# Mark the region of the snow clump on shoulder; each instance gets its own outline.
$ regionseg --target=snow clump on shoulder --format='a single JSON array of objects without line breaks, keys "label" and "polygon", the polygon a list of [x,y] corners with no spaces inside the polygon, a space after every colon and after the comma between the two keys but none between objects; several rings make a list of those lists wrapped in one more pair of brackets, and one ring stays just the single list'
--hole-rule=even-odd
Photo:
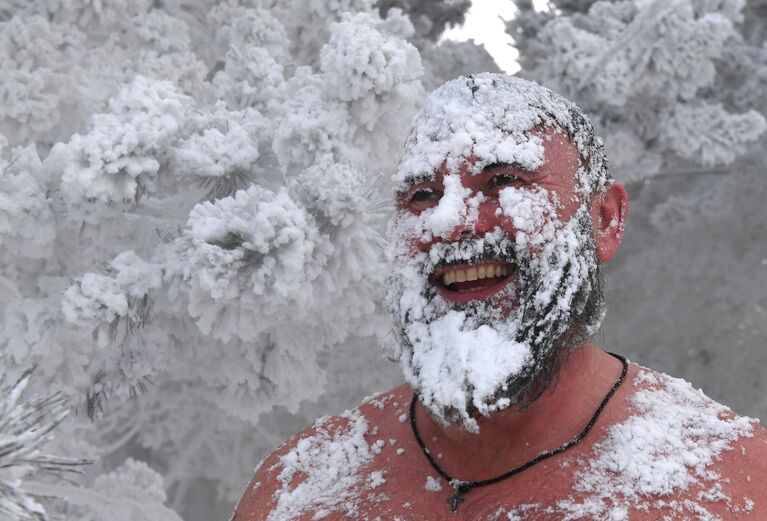
[{"label": "snow clump on shoulder", "polygon": [[[753,436],[753,419],[734,415],[730,409],[712,400],[684,380],[642,369],[636,376],[633,384],[638,388],[631,398],[631,403],[636,413],[623,422],[611,427],[605,439],[595,446],[595,456],[576,476],[576,490],[583,501],[566,500],[557,505],[564,511],[572,513],[580,511],[588,512],[599,518],[606,518],[607,512],[669,507],[678,511],[683,518],[688,519],[705,507],[705,502],[700,504],[693,501],[672,501],[675,496],[692,488],[696,490],[710,487],[720,481],[721,476],[709,468],[725,452],[733,449],[733,443],[739,439]],[[731,499],[725,495],[720,498],[726,501]]]},{"label": "snow clump on shoulder", "polygon": [[281,483],[274,495],[276,504],[267,521],[280,521],[288,519],[297,519],[307,512],[314,512],[314,519],[320,519],[334,512],[341,513],[352,518],[358,518],[360,496],[358,488],[366,484],[364,469],[377,453],[376,444],[368,445],[366,438],[368,431],[368,420],[358,411],[347,412],[341,417],[344,424],[340,427],[328,418],[321,419],[314,425],[315,433],[298,441],[293,449],[283,456],[270,471],[280,471],[276,479]]}]

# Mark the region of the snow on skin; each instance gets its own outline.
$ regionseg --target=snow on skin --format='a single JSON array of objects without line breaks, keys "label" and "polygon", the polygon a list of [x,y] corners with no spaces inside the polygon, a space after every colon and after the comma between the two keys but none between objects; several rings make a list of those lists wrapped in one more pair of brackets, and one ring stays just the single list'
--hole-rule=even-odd
[{"label": "snow on skin", "polygon": [[[371,489],[385,483],[383,472],[375,472],[366,476],[361,472],[380,449],[368,445],[364,437],[368,432],[368,423],[365,417],[357,411],[347,412],[341,417],[350,420],[347,427],[331,431],[327,427],[328,418],[320,419],[315,425],[316,433],[299,441],[292,450],[280,458],[281,471],[277,478],[281,485],[275,493],[276,504],[267,521],[283,521],[287,519],[297,519],[306,512],[314,512],[314,519],[320,519],[334,512],[340,512],[354,518],[360,500],[358,488],[364,483]],[[296,478],[300,480],[296,485],[292,484]]]},{"label": "snow on skin", "polygon": [[[583,163],[576,173],[578,193],[587,194],[603,188],[607,181],[602,144],[572,104],[535,84],[499,75],[484,74],[449,82],[433,93],[422,112],[417,116],[394,182],[405,193],[410,183],[434,178],[444,166],[443,194],[436,205],[417,214],[400,211],[390,224],[392,273],[388,303],[396,321],[399,344],[387,355],[401,363],[406,380],[418,391],[420,400],[436,419],[444,423],[455,422],[474,432],[479,427],[468,411],[473,407],[485,416],[515,404],[525,392],[524,381],[531,381],[544,370],[541,361],[553,351],[552,344],[533,352],[533,344],[549,342],[565,332],[578,292],[590,293],[596,266],[587,205],[583,204],[566,224],[557,217],[558,198],[544,189],[502,189],[499,210],[520,228],[514,237],[507,237],[500,229],[462,242],[436,242],[427,253],[413,251],[413,241],[429,242],[437,238],[448,239],[458,225],[472,229],[483,194],[472,195],[461,183],[460,168],[464,164],[475,174],[491,164],[506,163],[534,170],[544,163],[544,148],[539,129],[552,125],[570,135]],[[452,262],[475,262],[486,257],[512,261],[520,267],[518,276],[488,302],[474,302],[471,309],[454,309],[436,290],[428,278],[438,266]],[[584,324],[584,330],[593,333],[601,320],[601,315]],[[538,312],[536,328],[524,321],[531,308]],[[517,304],[504,318],[501,302]],[[508,391],[512,382],[517,391]]]},{"label": "snow on skin", "polygon": [[593,189],[603,188],[607,181],[607,168],[602,139],[590,132],[590,124],[573,115],[578,109],[569,101],[534,83],[498,74],[483,73],[468,78],[460,77],[445,84],[430,95],[424,107],[413,121],[413,128],[405,146],[406,152],[393,179],[396,189],[401,189],[412,179],[433,179],[444,160],[449,172],[456,172],[461,163],[473,157],[479,160],[473,166],[472,170],[477,173],[490,164],[503,163],[516,164],[528,170],[536,170],[543,162],[543,142],[540,137],[532,135],[530,130],[536,127],[548,127],[554,125],[570,135],[581,156],[587,163],[580,179]]},{"label": "snow on skin", "polygon": [[[753,419],[732,415],[730,409],[712,400],[683,380],[642,369],[632,382],[637,389],[630,398],[634,414],[621,423],[612,426],[604,439],[595,445],[593,459],[578,462],[574,483],[573,496],[560,501],[554,506],[535,504],[518,505],[508,510],[500,509],[497,514],[505,513],[508,519],[526,519],[525,514],[545,512],[561,520],[596,519],[611,521],[628,520],[632,511],[648,511],[671,508],[672,513],[663,519],[719,519],[705,508],[713,502],[725,502],[733,511],[753,509],[753,502],[747,498],[730,498],[720,481],[720,476],[710,468],[739,439],[753,436]],[[693,499],[677,499],[691,489],[702,488]]]},{"label": "snow on skin", "polygon": [[[630,400],[638,413],[622,423],[612,427],[606,439],[596,445],[596,456],[583,470],[576,474],[576,490],[586,494],[585,506],[607,513],[608,504],[625,509],[652,508],[653,502],[645,497],[667,497],[704,482],[716,483],[719,475],[709,470],[710,465],[739,438],[753,436],[752,419],[745,417],[726,417],[731,411],[726,407],[712,400],[683,380],[642,369],[633,383],[640,387]],[[681,509],[693,511],[694,504],[685,504]],[[575,509],[577,502],[566,506],[568,510]],[[730,501],[729,498],[720,494],[718,499]]]},{"label": "snow on skin", "polygon": [[368,477],[368,487],[372,489],[380,486],[385,483],[386,483],[386,479],[384,477],[385,471],[373,471]]},{"label": "snow on skin", "polygon": [[459,175],[446,175],[443,179],[444,191],[439,204],[431,211],[423,212],[426,214],[424,226],[426,230],[431,230],[434,236],[447,238],[452,231],[461,223],[467,221],[469,216],[469,207],[466,203],[470,195],[470,190],[462,186]]},{"label": "snow on skin", "polygon": [[[469,429],[476,429],[476,421],[469,416],[468,405],[474,406],[481,414],[487,415],[512,405],[515,401],[508,397],[497,397],[497,391],[512,377],[528,369],[533,357],[530,344],[515,340],[523,324],[523,306],[517,305],[505,319],[493,305],[482,306],[474,317],[462,310],[454,310],[432,287],[427,277],[441,261],[468,260],[484,255],[487,246],[497,246],[500,251],[509,250],[508,241],[499,233],[491,233],[473,242],[463,242],[456,251],[446,249],[443,243],[436,244],[428,254],[403,251],[394,254],[400,284],[398,306],[404,334],[413,349],[403,349],[400,360],[406,380],[418,390],[421,401],[436,417],[445,420],[443,407],[451,407],[460,412],[463,425]],[[547,223],[535,233],[519,233],[515,239],[518,255],[526,258],[532,270],[542,274],[541,284],[529,304],[540,310],[546,309],[556,295],[557,301],[542,319],[553,322],[569,315],[575,295],[585,282],[594,259],[580,257],[578,249],[585,240],[581,228],[583,209],[564,226],[550,218],[556,212],[546,191],[518,191],[530,200],[523,208],[538,209],[540,213],[528,218],[533,223]],[[501,293],[499,300],[513,301],[519,289],[518,282],[512,282]],[[541,247],[541,253],[532,257],[524,255],[528,244]],[[572,270],[568,273],[565,268],[569,262]],[[557,295],[558,288],[565,289]]]},{"label": "snow on skin", "polygon": [[442,490],[442,486],[440,482],[439,478],[435,478],[431,476],[427,476],[425,487],[426,490],[432,492],[438,492]]}]

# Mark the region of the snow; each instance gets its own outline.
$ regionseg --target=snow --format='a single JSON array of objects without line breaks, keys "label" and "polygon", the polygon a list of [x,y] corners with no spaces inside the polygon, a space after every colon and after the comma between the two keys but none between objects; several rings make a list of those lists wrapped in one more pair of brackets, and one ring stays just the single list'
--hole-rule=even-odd
[{"label": "snow", "polygon": [[[567,509],[585,508],[592,512],[605,513],[609,508],[651,509],[654,501],[709,483],[715,488],[697,495],[698,502],[730,501],[716,481],[721,477],[708,469],[725,451],[732,450],[734,442],[740,438],[752,436],[754,419],[732,415],[728,408],[712,400],[683,380],[641,369],[633,382],[637,389],[630,399],[635,412],[628,420],[610,428],[605,440],[597,444],[594,457],[576,473],[576,490],[588,499],[567,505]],[[693,510],[694,503],[683,505],[682,510]]]},{"label": "snow", "polygon": [[[329,42],[323,49],[320,55],[320,66],[325,75],[328,92],[334,92],[339,99],[346,102],[358,100],[368,96],[372,93],[379,96],[391,92],[395,86],[419,78],[422,73],[420,57],[416,48],[408,43],[403,45],[400,39],[379,29],[380,19],[365,13],[343,15],[342,20],[332,28]],[[358,43],[362,41],[367,42],[363,47]]]},{"label": "snow", "polygon": [[197,205],[190,214],[187,234],[184,240],[186,265],[182,267],[184,279],[189,280],[190,292],[189,310],[203,332],[227,340],[234,334],[246,340],[254,339],[269,323],[248,321],[231,324],[222,316],[235,313],[238,308],[250,309],[266,316],[288,313],[286,306],[291,309],[304,307],[311,294],[304,290],[317,277],[332,251],[332,245],[322,241],[315,220],[283,190],[275,193],[255,185],[230,197]]},{"label": "snow", "polygon": [[[20,256],[30,258],[46,258],[51,254],[56,233],[53,217],[52,202],[43,189],[45,180],[40,159],[34,144],[26,147],[16,147],[11,152],[12,162],[7,162],[0,156],[0,236],[0,242],[4,248]],[[7,140],[0,134],[0,155]]]},{"label": "snow", "polygon": [[[219,178],[237,172],[248,173],[255,172],[260,154],[258,147],[258,135],[260,118],[258,112],[251,110],[241,114],[223,111],[221,127],[204,128],[190,136],[174,148],[174,166],[184,175]],[[206,119],[205,123],[209,125],[214,122]]]},{"label": "snow", "polygon": [[386,483],[386,479],[384,477],[385,471],[373,471],[368,477],[368,487],[372,489],[376,488],[380,486],[385,483]]},{"label": "snow", "polygon": [[[37,1],[8,5],[0,17],[0,67],[6,72],[0,85],[0,234],[3,274],[0,342],[12,375],[30,366],[40,367],[39,389],[61,389],[76,407],[101,399],[104,427],[79,414],[56,442],[99,460],[103,450],[130,439],[152,452],[152,465],[166,470],[164,484],[190,519],[206,515],[184,500],[190,485],[203,475],[221,496],[211,509],[234,503],[251,468],[236,451],[219,447],[249,446],[260,457],[290,433],[288,415],[313,419],[312,404],[326,391],[327,373],[340,363],[327,355],[346,350],[350,361],[376,360],[374,343],[385,336],[387,325],[382,308],[384,270],[383,237],[387,173],[393,170],[410,118],[423,94],[419,51],[405,40],[414,32],[406,14],[398,10],[381,17],[368,0],[327,3],[285,2],[267,9],[247,3],[205,3],[95,2],[60,4]],[[393,370],[373,378],[347,370],[351,387],[397,381]],[[140,407],[130,397],[151,386]],[[108,473],[119,465],[119,458],[99,468]],[[71,515],[87,520],[86,506]],[[198,413],[204,410],[211,421],[200,423]]]},{"label": "snow", "polygon": [[58,143],[44,163],[47,170],[62,169],[61,189],[69,211],[69,218],[97,224],[102,218],[106,204],[136,201],[155,190],[160,164],[156,157],[157,153],[171,143],[180,128],[182,119],[191,102],[190,98],[182,93],[170,82],[153,80],[140,76],[108,102],[110,112],[94,115],[92,129],[85,135],[75,134],[67,144]]},{"label": "snow", "polygon": [[427,476],[426,481],[424,488],[430,492],[438,492],[442,490],[442,485],[439,477],[436,478],[431,476]]},{"label": "snow", "polygon": [[705,166],[718,166],[732,163],[739,156],[745,153],[751,144],[756,141],[767,129],[767,123],[762,115],[754,111],[750,111],[743,114],[731,114],[720,104],[700,104],[696,105],[682,105],[676,108],[675,112],[667,117],[663,126],[662,139],[681,157],[695,160]]},{"label": "snow", "polygon": [[[281,485],[275,492],[275,506],[268,517],[268,521],[283,521],[287,519],[295,519],[307,512],[314,511],[313,519],[320,519],[335,512],[354,517],[360,499],[359,486],[366,481],[361,471],[374,457],[375,451],[365,440],[369,425],[366,419],[357,411],[351,411],[341,417],[348,421],[345,427],[331,429],[324,419],[314,424],[315,434],[300,440],[293,449],[280,458],[278,480]],[[367,476],[368,488],[374,488],[386,482],[382,472],[375,472]]]},{"label": "snow", "polygon": [[525,513],[547,512],[561,520],[594,519],[617,521],[631,519],[631,512],[671,511],[667,519],[718,519],[706,507],[719,501],[732,510],[754,508],[748,498],[731,497],[728,492],[728,481],[712,469],[725,453],[736,449],[736,441],[753,436],[754,419],[735,415],[726,407],[712,400],[683,380],[641,368],[634,379],[630,397],[631,415],[625,420],[609,427],[604,437],[596,443],[591,456],[579,458],[575,463],[574,485],[570,497],[563,498],[553,505],[527,504],[499,510],[511,519],[525,519]]},{"label": "snow", "polygon": [[443,179],[444,190],[438,206],[426,213],[424,226],[425,230],[430,230],[433,236],[447,238],[458,225],[469,220],[471,203],[465,202],[469,198],[470,190],[462,186],[459,175],[446,175]]}]

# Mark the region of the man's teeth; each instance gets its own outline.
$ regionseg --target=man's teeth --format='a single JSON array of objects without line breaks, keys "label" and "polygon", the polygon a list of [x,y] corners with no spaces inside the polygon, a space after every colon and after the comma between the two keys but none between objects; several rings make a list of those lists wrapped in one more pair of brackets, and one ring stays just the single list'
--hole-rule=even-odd
[{"label": "man's teeth", "polygon": [[508,275],[510,271],[508,266],[493,265],[472,267],[462,269],[453,269],[446,272],[442,275],[442,281],[445,286],[458,282],[474,281],[480,279],[499,277],[504,277]]}]

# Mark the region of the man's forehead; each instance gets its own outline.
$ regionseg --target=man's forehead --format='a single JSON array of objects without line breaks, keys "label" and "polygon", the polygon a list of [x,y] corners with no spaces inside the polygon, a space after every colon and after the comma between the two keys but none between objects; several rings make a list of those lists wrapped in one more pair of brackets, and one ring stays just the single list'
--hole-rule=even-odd
[{"label": "man's forehead", "polygon": [[534,130],[553,126],[559,127],[550,115],[549,110],[563,114],[568,110],[563,98],[549,99],[555,95],[537,84],[501,75],[484,74],[468,78],[459,78],[445,84],[432,94],[414,120],[394,182],[401,187],[426,178],[434,178],[440,170],[454,174],[471,159],[471,172],[478,173],[487,165],[498,163],[515,164],[532,172],[543,163],[544,149],[541,133]]}]

